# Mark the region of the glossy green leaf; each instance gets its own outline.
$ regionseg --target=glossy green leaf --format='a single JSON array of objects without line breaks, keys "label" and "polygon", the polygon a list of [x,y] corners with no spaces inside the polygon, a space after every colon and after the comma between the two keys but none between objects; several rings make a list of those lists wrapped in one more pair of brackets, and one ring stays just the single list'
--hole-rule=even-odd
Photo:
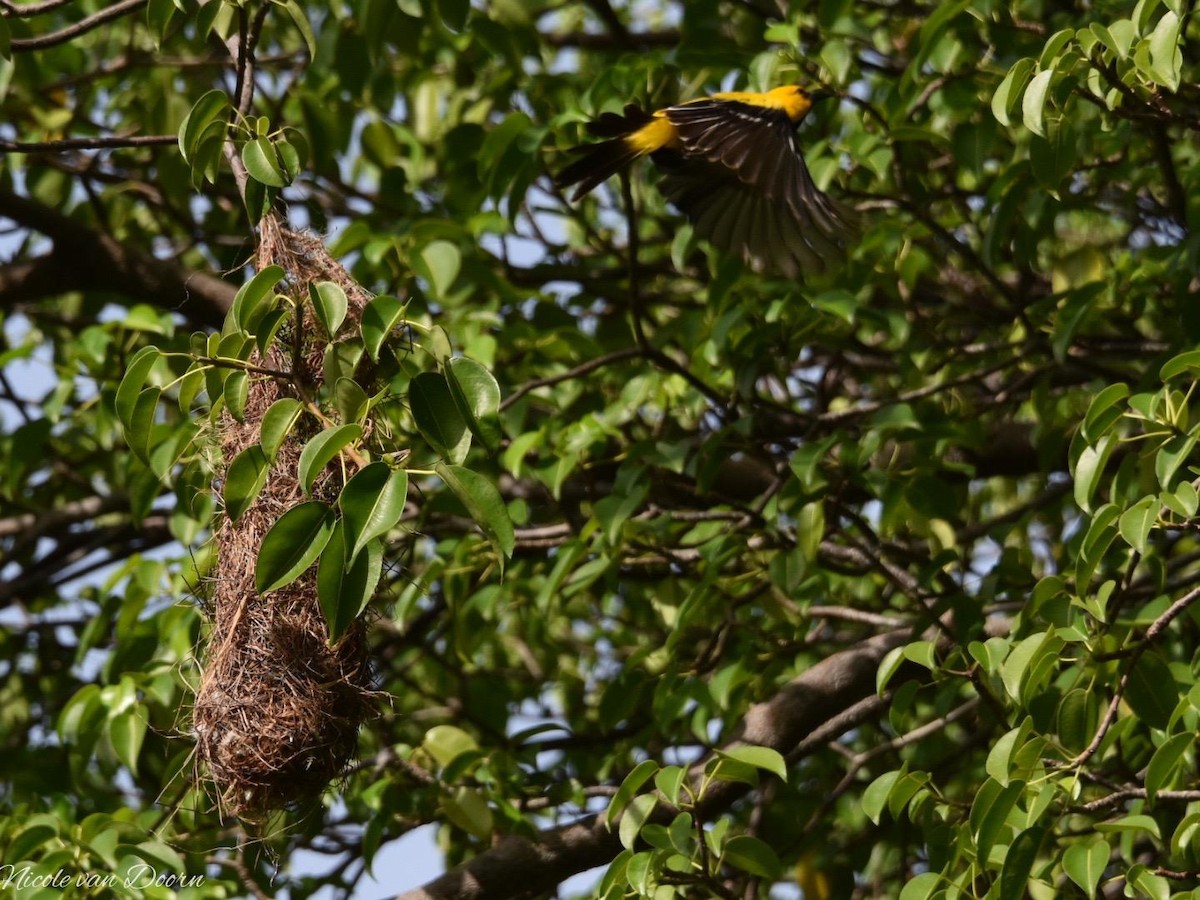
[{"label": "glossy green leaf", "polygon": [[783,781],[787,781],[787,765],[782,755],[777,751],[771,748],[759,746],[741,746],[720,751],[721,755],[769,772],[776,775]]},{"label": "glossy green leaf", "polygon": [[1149,49],[1152,71],[1157,81],[1172,91],[1177,90],[1180,84],[1182,57],[1180,47],[1181,19],[1174,11],[1167,11],[1157,24],[1149,40]]},{"label": "glossy green leaf", "polygon": [[1035,66],[1035,60],[1023,57],[1013,64],[993,95],[991,106],[994,117],[1003,125],[1008,126],[1012,124],[1010,117],[1023,93]]},{"label": "glossy green leaf", "polygon": [[723,856],[726,863],[756,876],[775,881],[782,876],[782,866],[777,854],[766,842],[749,835],[734,835],[725,845]]},{"label": "glossy green leaf", "polygon": [[285,0],[282,4],[284,8],[288,13],[294,24],[304,40],[310,63],[317,61],[317,42],[311,25],[303,8],[296,0]]},{"label": "glossy green leaf", "polygon": [[273,402],[264,415],[260,427],[260,444],[268,462],[274,462],[278,452],[298,420],[303,410],[302,402],[294,398],[284,397]]},{"label": "glossy green leaf", "polygon": [[331,538],[335,523],[334,511],[324,503],[315,500],[302,503],[285,512],[264,536],[257,559],[255,573],[255,586],[260,595],[288,585],[306,571],[317,559]]},{"label": "glossy green leaf", "polygon": [[651,793],[635,796],[625,808],[618,823],[618,836],[622,846],[628,849],[633,849],[636,845],[640,831],[649,819],[657,804],[657,797]]},{"label": "glossy green leaf", "polygon": [[1167,728],[1171,715],[1179,699],[1179,690],[1169,665],[1161,654],[1155,650],[1149,650],[1141,656],[1131,671],[1126,690],[1125,699],[1137,715],[1148,725],[1155,728]]},{"label": "glossy green leaf", "polygon": [[313,485],[329,463],[348,446],[362,437],[363,430],[360,425],[354,423],[328,427],[309,440],[302,451],[298,463],[298,479],[303,490],[307,493],[311,493]]},{"label": "glossy green leaf", "polygon": [[412,380],[409,390],[409,404],[416,425],[429,444],[445,459],[452,464],[458,464],[465,460],[471,442],[471,433],[458,407],[446,378],[439,373],[425,372],[419,374]]},{"label": "glossy green leaf", "polygon": [[348,298],[340,285],[329,281],[309,282],[309,293],[315,314],[328,335],[332,338],[336,337],[346,317],[348,309]]},{"label": "glossy green leaf", "polygon": [[864,812],[876,825],[880,824],[882,814],[888,806],[887,802],[892,789],[898,780],[905,774],[903,770],[897,770],[883,773],[875,779],[864,789],[861,802]]},{"label": "glossy green leaf", "polygon": [[985,794],[982,790],[977,796],[972,810],[971,817],[977,849],[977,858],[983,866],[989,858],[991,847],[1004,839],[1005,824],[1009,814],[1024,791],[1025,785],[1024,781],[1014,780],[995,791]]},{"label": "glossy green leaf", "polygon": [[445,377],[455,404],[471,432],[491,451],[499,445],[500,429],[495,417],[499,410],[501,392],[495,377],[479,363],[465,357],[456,357],[447,361],[445,368]]},{"label": "glossy green leaf", "polygon": [[369,398],[361,386],[351,378],[340,377],[334,385],[333,395],[334,405],[341,421],[345,423],[356,422],[362,424],[369,407]]},{"label": "glossy green leaf", "polygon": [[148,724],[145,710],[137,705],[113,717],[108,726],[108,735],[118,760],[136,775],[138,771],[138,760],[145,737]]},{"label": "glossy green leaf", "polygon": [[681,766],[672,765],[663,767],[655,775],[655,786],[664,796],[668,803],[674,806],[679,806],[683,786],[687,780],[687,770]]},{"label": "glossy green leaf", "polygon": [[449,820],[456,825],[479,839],[485,839],[491,836],[494,825],[494,817],[483,794],[478,789],[461,786],[448,797],[444,797],[441,802],[442,808]]},{"label": "glossy green leaf", "polygon": [[504,558],[511,557],[515,542],[515,532],[505,504],[494,484],[482,475],[463,467],[438,463],[434,469],[483,530],[499,554]]},{"label": "glossy green leaf", "polygon": [[363,552],[351,557],[348,537],[343,520],[338,522],[320,557],[317,576],[318,599],[329,630],[331,642],[335,642],[348,630],[355,619],[360,615],[372,598],[381,576],[383,556],[382,547],[378,541],[367,542]]},{"label": "glossy green leaf", "polygon": [[403,321],[406,305],[396,298],[388,295],[380,295],[373,298],[363,310],[360,327],[364,346],[371,359],[378,361],[381,350],[396,327]]},{"label": "glossy green leaf", "polygon": [[218,129],[223,132],[225,123],[232,108],[227,94],[223,91],[214,89],[202,95],[193,105],[181,124],[178,133],[180,150],[185,160],[194,164],[196,155],[210,129]]},{"label": "glossy green leaf", "polygon": [[287,178],[270,139],[264,136],[248,141],[242,146],[241,159],[250,177],[260,184],[269,187],[281,188],[287,184]]},{"label": "glossy green leaf", "polygon": [[1128,396],[1130,392],[1128,385],[1120,383],[1107,386],[1093,398],[1085,416],[1082,428],[1083,438],[1093,444],[1108,431],[1122,416],[1123,410],[1118,406],[1119,402]]},{"label": "glossy green leaf", "polygon": [[224,381],[223,394],[226,407],[232,417],[239,422],[243,422],[245,418],[245,411],[248,400],[249,384],[249,374],[244,370],[238,369],[231,372]]},{"label": "glossy green leaf", "polygon": [[1189,732],[1172,735],[1158,747],[1147,766],[1144,781],[1148,800],[1153,801],[1160,790],[1169,788],[1185,757],[1191,751],[1195,741],[1195,735]]},{"label": "glossy green leaf", "polygon": [[430,279],[435,296],[441,297],[446,295],[458,275],[461,265],[461,254],[457,246],[447,241],[434,241],[422,248],[420,256]]},{"label": "glossy green leaf", "polygon": [[160,352],[155,346],[141,348],[130,360],[115,393],[114,407],[120,422],[128,429],[132,422],[135,407],[151,370],[161,357]]},{"label": "glossy green leaf", "polygon": [[223,496],[226,514],[230,520],[236,522],[247,509],[253,504],[266,481],[269,469],[269,461],[259,444],[255,444],[248,447],[236,456],[228,468],[223,489]]},{"label": "glossy green leaf", "polygon": [[610,828],[616,821],[644,784],[652,778],[659,770],[658,764],[652,760],[644,760],[635,766],[623,780],[610,801],[605,814],[606,822]]},{"label": "glossy green leaf", "polygon": [[927,871],[919,874],[908,880],[899,894],[899,900],[930,900],[943,881],[939,873]]},{"label": "glossy green leaf", "polygon": [[442,768],[449,766],[457,757],[479,750],[479,745],[471,735],[461,729],[451,725],[438,725],[428,730],[421,745]]},{"label": "glossy green leaf", "polygon": [[1001,871],[999,897],[1003,900],[1020,900],[1028,896],[1028,882],[1047,830],[1039,825],[1020,832],[1013,841],[1006,854]]},{"label": "glossy green leaf", "polygon": [[161,392],[158,387],[151,387],[139,392],[125,430],[126,441],[135,454],[144,462],[149,463],[150,444],[153,434]]},{"label": "glossy green leaf", "polygon": [[1045,137],[1044,113],[1047,95],[1054,72],[1051,68],[1039,72],[1031,79],[1022,99],[1022,110],[1023,122],[1028,129],[1041,137]]},{"label": "glossy green leaf", "polygon": [[1096,890],[1110,859],[1111,849],[1103,839],[1096,839],[1085,843],[1076,843],[1067,848],[1062,857],[1063,869],[1069,878],[1084,891],[1088,897],[1095,896]]},{"label": "glossy green leaf", "polygon": [[353,476],[343,488],[338,501],[342,511],[346,534],[346,542],[350,549],[348,560],[354,560],[365,545],[387,534],[398,522],[404,511],[408,488],[408,475],[403,469],[392,469],[384,462],[374,462],[365,467]]},{"label": "glossy green leaf", "polygon": [[270,311],[270,303],[275,297],[275,287],[285,276],[284,270],[279,265],[270,265],[262,269],[240,288],[234,299],[230,315],[242,331],[253,332],[256,325],[266,313]]},{"label": "glossy green leaf", "polygon": [[1119,531],[1124,540],[1134,549],[1143,554],[1146,552],[1149,536],[1157,521],[1160,507],[1157,497],[1150,496],[1144,498],[1124,512],[1119,518]]}]

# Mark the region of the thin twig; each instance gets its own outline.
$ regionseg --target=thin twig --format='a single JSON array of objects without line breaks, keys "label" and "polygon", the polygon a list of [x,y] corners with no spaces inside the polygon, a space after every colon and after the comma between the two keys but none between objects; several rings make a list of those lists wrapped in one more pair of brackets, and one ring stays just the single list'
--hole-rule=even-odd
[{"label": "thin twig", "polygon": [[10,43],[11,52],[25,52],[42,49],[65,43],[112,20],[119,18],[146,5],[149,0],[123,0],[69,26],[42,36],[22,39],[13,39]]}]

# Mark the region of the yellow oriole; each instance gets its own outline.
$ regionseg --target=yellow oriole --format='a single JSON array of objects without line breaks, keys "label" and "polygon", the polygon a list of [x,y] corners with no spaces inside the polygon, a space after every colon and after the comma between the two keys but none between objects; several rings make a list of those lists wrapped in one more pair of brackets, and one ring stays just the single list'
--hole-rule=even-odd
[{"label": "yellow oriole", "polygon": [[857,232],[857,216],[819,190],[809,174],[795,132],[822,92],[810,92],[798,86],[784,86],[765,92],[723,92],[649,113],[631,103],[622,114],[607,112],[586,126],[589,133],[609,140],[572,149],[583,156],[559,172],[555,180],[560,187],[578,186],[570,199],[576,200],[642,156],[649,155],[664,174],[658,185],[665,197],[691,220],[696,233],[723,251],[738,254],[757,271],[773,271],[789,277],[824,269],[830,260],[841,256]]}]

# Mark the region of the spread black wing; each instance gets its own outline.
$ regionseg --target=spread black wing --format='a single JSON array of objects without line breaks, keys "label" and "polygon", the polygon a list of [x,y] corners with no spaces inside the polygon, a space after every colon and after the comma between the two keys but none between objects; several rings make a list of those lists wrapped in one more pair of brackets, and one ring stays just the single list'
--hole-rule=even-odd
[{"label": "spread black wing", "polygon": [[665,196],[691,220],[697,233],[725,251],[737,253],[757,270],[772,270],[792,278],[804,271],[820,271],[832,260],[841,257],[857,233],[856,216],[816,188],[804,162],[791,121],[783,111],[733,101],[708,99],[669,108],[666,114],[679,133],[679,149],[662,151],[653,157],[664,173],[660,186]]}]

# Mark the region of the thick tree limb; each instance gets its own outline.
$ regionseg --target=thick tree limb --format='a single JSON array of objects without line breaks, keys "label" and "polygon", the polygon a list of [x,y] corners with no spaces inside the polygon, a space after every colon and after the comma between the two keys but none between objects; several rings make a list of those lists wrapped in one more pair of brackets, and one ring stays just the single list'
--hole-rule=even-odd
[{"label": "thick tree limb", "polygon": [[[500,900],[539,895],[572,875],[609,862],[621,849],[616,833],[605,827],[602,815],[543,832],[535,842],[515,836],[506,837],[489,850],[422,887],[401,894],[397,900]],[[874,692],[876,671],[887,652],[911,639],[911,631],[900,630],[873,637],[817,663],[770,699],[751,708],[740,731],[725,748],[750,744],[768,746],[786,755],[827,722]],[[745,792],[746,786],[724,781],[712,787],[698,813],[706,818],[719,814]],[[701,770],[706,760],[696,764]]]},{"label": "thick tree limb", "polygon": [[220,326],[237,290],[214,275],[190,271],[172,261],[162,260],[98,232],[52,208],[9,191],[0,191],[0,215],[53,240],[54,250],[42,259],[17,263],[0,273],[0,306],[75,290],[110,290],[159,308],[176,310],[197,325]]}]

